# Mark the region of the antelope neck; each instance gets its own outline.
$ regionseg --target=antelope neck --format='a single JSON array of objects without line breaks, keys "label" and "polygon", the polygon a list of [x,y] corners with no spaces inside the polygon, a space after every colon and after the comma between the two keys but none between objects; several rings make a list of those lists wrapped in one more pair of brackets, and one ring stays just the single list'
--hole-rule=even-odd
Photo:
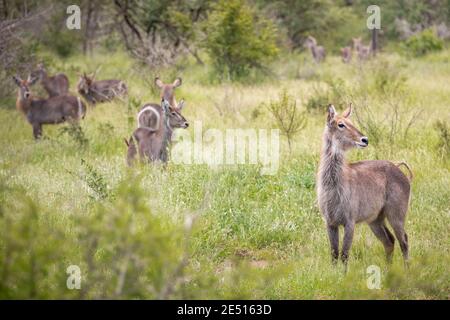
[{"label": "antelope neck", "polygon": [[321,182],[323,186],[330,187],[334,187],[338,188],[340,185],[343,172],[343,169],[346,165],[344,157],[344,152],[337,149],[332,140],[325,132],[323,146],[320,162],[320,172]]}]

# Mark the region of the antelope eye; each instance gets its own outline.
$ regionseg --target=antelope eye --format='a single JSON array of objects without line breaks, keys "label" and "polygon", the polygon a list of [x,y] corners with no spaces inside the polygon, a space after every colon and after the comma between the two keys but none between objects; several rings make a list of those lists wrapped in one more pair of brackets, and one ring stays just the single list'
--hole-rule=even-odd
[{"label": "antelope eye", "polygon": [[338,126],[340,128],[345,128],[345,125],[343,123],[339,123]]},{"label": "antelope eye", "polygon": [[171,113],[172,116],[176,116],[176,113],[174,112]]}]

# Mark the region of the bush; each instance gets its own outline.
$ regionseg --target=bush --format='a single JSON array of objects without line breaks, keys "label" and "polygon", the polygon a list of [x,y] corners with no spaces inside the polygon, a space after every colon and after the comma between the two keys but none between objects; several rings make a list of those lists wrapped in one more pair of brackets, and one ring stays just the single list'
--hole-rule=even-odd
[{"label": "bush", "polygon": [[439,120],[435,123],[435,130],[438,132],[439,136],[439,141],[437,147],[439,154],[443,156],[444,158],[450,156],[450,126],[447,122]]},{"label": "bush", "polygon": [[345,96],[347,92],[345,85],[344,80],[340,78],[330,77],[324,80],[327,87],[325,88],[319,84],[315,84],[313,88],[313,94],[306,103],[306,107],[308,111],[320,110],[322,112],[329,103],[332,103],[338,105],[344,104],[346,101]]},{"label": "bush", "polygon": [[434,33],[432,29],[427,29],[417,34],[405,41],[404,45],[406,52],[415,56],[422,56],[428,54],[428,53],[442,50],[444,45],[443,40],[439,39]]},{"label": "bush", "polygon": [[79,147],[82,148],[86,147],[88,145],[89,141],[86,137],[84,132],[81,126],[77,123],[69,123],[68,125],[60,128],[59,131],[59,136],[66,134],[70,137],[71,137],[74,142],[76,142]]},{"label": "bush", "polygon": [[[166,217],[153,213],[146,203],[148,196],[140,187],[141,180],[138,176],[123,180],[115,189],[116,198],[98,204],[85,214],[73,214],[61,219],[61,212],[51,209],[26,194],[26,190],[6,187],[0,179],[0,200],[0,218],[0,299],[54,299],[58,298],[103,299],[154,299],[185,298],[183,288],[189,256],[188,245],[192,224],[185,223],[184,228]],[[66,270],[71,264],[80,267],[80,290],[69,290],[67,286],[69,275]]]},{"label": "bush", "polygon": [[267,108],[273,116],[275,118],[276,124],[281,133],[287,137],[289,148],[289,152],[291,152],[291,148],[292,140],[295,134],[304,129],[306,125],[307,119],[304,113],[299,112],[295,99],[287,93],[287,90],[283,90],[280,94],[279,101],[271,101],[267,106]]},{"label": "bush", "polygon": [[221,76],[226,76],[232,80],[240,78],[249,74],[250,70],[254,68],[263,69],[263,64],[269,61],[277,55],[278,51],[275,40],[276,29],[270,20],[256,17],[255,13],[241,0],[232,0],[228,1],[222,0],[215,5],[204,26],[207,35],[204,45],[212,61],[215,71]]}]

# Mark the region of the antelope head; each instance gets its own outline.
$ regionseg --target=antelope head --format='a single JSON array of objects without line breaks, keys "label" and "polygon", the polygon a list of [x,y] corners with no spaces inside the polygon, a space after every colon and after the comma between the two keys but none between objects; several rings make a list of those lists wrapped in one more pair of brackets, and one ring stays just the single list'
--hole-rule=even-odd
[{"label": "antelope head", "polygon": [[13,76],[13,79],[15,83],[18,87],[19,88],[18,95],[18,99],[22,100],[26,100],[31,99],[31,92],[29,88],[32,85],[38,80],[38,77],[34,77],[30,74],[29,76],[26,80],[22,80],[19,76]]},{"label": "antelope head", "polygon": [[159,77],[155,77],[155,84],[160,90],[161,88],[161,96],[160,94],[161,99],[164,99],[168,101],[173,108],[177,108],[177,104],[175,100],[174,93],[175,89],[182,85],[182,79],[178,77],[178,78],[175,79],[173,83],[167,84],[162,82]]},{"label": "antelope head", "polygon": [[165,117],[170,128],[186,128],[190,125],[189,124],[185,118],[181,115],[181,108],[182,110],[184,104],[184,100],[183,100],[178,104],[177,108],[173,108],[170,104],[166,99],[162,99],[161,106],[162,106]]},{"label": "antelope head", "polygon": [[350,149],[355,147],[360,148],[364,148],[368,146],[368,138],[359,131],[353,124],[350,119],[352,112],[352,104],[340,115],[338,115],[333,105],[330,104],[328,107],[327,126],[326,133],[328,137],[332,142],[333,148],[337,151],[346,151]]}]

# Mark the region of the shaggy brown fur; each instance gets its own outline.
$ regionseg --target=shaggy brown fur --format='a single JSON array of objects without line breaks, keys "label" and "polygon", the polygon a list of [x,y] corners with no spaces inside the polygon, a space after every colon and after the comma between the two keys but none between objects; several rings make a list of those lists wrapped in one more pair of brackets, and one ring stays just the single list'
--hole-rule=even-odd
[{"label": "shaggy brown fur", "polygon": [[84,97],[89,104],[93,105],[105,102],[110,101],[117,97],[125,97],[128,93],[128,89],[125,83],[121,80],[115,80],[117,79],[95,81],[95,76],[88,76],[84,74],[80,76],[77,86],[78,93]]},{"label": "shaggy brown fur", "polygon": [[396,165],[388,161],[380,160],[372,160],[349,163],[345,162],[345,152],[355,147],[364,148],[368,146],[368,139],[355,128],[349,118],[351,114],[351,106],[341,116],[337,115],[334,107],[329,105],[328,117],[323,136],[323,144],[318,175],[317,191],[319,207],[325,219],[329,236],[333,261],[337,261],[339,254],[339,226],[344,226],[344,233],[343,246],[341,256],[342,260],[346,265],[353,238],[355,224],[362,222],[368,223],[375,236],[383,243],[388,261],[390,262],[394,248],[394,237],[385,224],[385,219],[388,220],[400,245],[405,263],[408,259],[408,238],[404,228],[405,221],[410,195],[410,181]]},{"label": "shaggy brown fur", "polygon": [[184,117],[175,109],[171,107],[168,101],[163,99],[161,106],[151,104],[151,107],[160,114],[162,125],[157,128],[141,127],[135,130],[130,138],[126,143],[128,148],[127,151],[127,162],[131,167],[138,153],[141,160],[145,159],[150,162],[160,161],[164,163],[168,161],[168,147],[171,141],[173,129],[178,128],[188,128],[188,123]]},{"label": "shaggy brown fur", "polygon": [[57,74],[53,76],[48,76],[43,64],[38,64],[38,69],[32,72],[31,78],[39,77],[40,83],[47,93],[48,93],[49,97],[53,97],[63,95],[67,95],[69,92],[69,81],[66,75],[62,73]]},{"label": "shaggy brown fur", "polygon": [[161,88],[160,98],[163,99],[167,100],[172,108],[177,108],[178,105],[175,98],[174,93],[175,89],[182,85],[182,79],[178,77],[179,78],[176,78],[172,84],[167,84],[162,82],[159,77],[155,77],[155,84],[160,90]]},{"label": "shaggy brown fur", "polygon": [[311,36],[308,36],[305,42],[305,46],[310,49],[310,50],[315,62],[319,63],[325,60],[326,54],[324,47],[322,46],[317,45],[317,42],[315,38]]},{"label": "shaggy brown fur", "polygon": [[12,77],[19,88],[16,103],[17,109],[25,115],[28,121],[33,126],[33,134],[36,140],[42,136],[42,124],[56,124],[68,121],[77,121],[85,116],[86,111],[86,107],[79,97],[67,95],[51,97],[47,99],[39,98],[34,98],[29,90],[29,86],[36,82],[38,78],[28,78],[28,80],[23,80],[18,77]]}]

